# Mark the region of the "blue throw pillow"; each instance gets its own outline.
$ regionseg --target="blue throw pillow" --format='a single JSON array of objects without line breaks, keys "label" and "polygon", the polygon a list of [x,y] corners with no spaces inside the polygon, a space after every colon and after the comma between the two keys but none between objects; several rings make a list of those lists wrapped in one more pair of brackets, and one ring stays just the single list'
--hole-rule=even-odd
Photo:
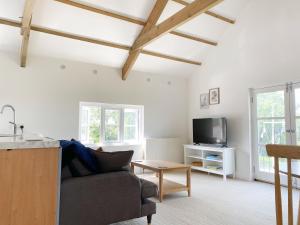
[{"label": "blue throw pillow", "polygon": [[76,139],[71,139],[71,143],[72,141],[74,144],[74,150],[79,159],[85,163],[85,164],[91,172],[97,172],[97,162],[93,154],[92,154],[90,149],[86,147],[81,143],[80,142],[75,140]]},{"label": "blue throw pillow", "polygon": [[67,164],[74,158],[76,158],[82,162],[85,167],[90,171],[94,173],[98,172],[97,171],[97,162],[94,156],[91,152],[89,148],[86,148],[83,144],[73,139],[71,141],[61,140],[60,143],[61,146],[63,151],[62,158],[63,166]]}]

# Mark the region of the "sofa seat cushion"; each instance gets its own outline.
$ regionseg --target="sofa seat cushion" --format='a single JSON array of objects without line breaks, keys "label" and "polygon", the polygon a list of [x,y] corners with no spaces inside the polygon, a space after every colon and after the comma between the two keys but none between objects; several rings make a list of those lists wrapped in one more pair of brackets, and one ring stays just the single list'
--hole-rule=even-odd
[{"label": "sofa seat cushion", "polygon": [[141,191],[142,195],[142,199],[150,198],[152,197],[156,197],[158,193],[158,189],[157,185],[149,181],[142,179],[140,179],[142,192]]}]

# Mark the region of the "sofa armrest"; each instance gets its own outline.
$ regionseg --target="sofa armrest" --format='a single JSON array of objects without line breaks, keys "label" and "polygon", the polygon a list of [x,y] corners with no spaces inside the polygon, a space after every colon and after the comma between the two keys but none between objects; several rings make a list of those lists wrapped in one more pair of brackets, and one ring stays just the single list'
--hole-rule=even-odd
[{"label": "sofa armrest", "polygon": [[125,171],[119,172],[107,173],[84,177],[68,179],[64,181],[61,186],[60,218],[60,225],[101,225],[105,225],[142,216],[141,215],[141,187],[139,179],[134,175]]}]

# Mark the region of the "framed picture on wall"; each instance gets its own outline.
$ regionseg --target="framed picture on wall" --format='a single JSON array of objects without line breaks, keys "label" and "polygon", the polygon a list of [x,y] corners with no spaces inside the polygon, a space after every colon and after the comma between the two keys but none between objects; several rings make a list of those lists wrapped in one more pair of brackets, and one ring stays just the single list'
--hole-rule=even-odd
[{"label": "framed picture on wall", "polygon": [[207,93],[203,94],[201,94],[200,97],[200,109],[205,109],[209,108],[209,94]]},{"label": "framed picture on wall", "polygon": [[220,88],[212,88],[214,89],[210,89],[209,92],[209,104],[212,105],[220,104]]}]

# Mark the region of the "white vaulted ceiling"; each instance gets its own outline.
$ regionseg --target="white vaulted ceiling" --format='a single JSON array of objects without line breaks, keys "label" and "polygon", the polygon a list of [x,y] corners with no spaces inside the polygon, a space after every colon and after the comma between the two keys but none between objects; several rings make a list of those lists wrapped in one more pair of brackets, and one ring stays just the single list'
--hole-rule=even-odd
[{"label": "white vaulted ceiling", "polygon": [[[33,11],[32,24],[88,37],[110,41],[131,46],[142,29],[142,26],[88,11],[68,5],[52,0],[37,0]],[[28,56],[30,65],[30,55],[38,55],[85,62],[121,68],[125,62],[128,56],[128,51],[97,45],[32,31],[29,44]],[[219,47],[209,45],[183,38],[170,34],[166,34],[145,47],[144,49],[205,63],[205,57],[210,49]],[[155,0],[82,0],[79,2],[111,11],[131,17],[146,21],[152,9],[155,4]],[[236,25],[228,23],[206,14],[202,14],[175,30],[220,43],[222,35],[228,28]],[[185,76],[194,72],[199,66],[169,60],[141,54],[132,70],[154,73]],[[19,54],[22,39],[20,33],[20,29],[4,25],[0,25],[0,51],[7,51]],[[23,11],[25,0],[0,0],[0,17],[20,21]],[[231,19],[236,20],[242,8],[248,0],[225,0],[210,10]],[[158,23],[166,19],[184,7],[184,6],[173,1],[169,1]]]}]

